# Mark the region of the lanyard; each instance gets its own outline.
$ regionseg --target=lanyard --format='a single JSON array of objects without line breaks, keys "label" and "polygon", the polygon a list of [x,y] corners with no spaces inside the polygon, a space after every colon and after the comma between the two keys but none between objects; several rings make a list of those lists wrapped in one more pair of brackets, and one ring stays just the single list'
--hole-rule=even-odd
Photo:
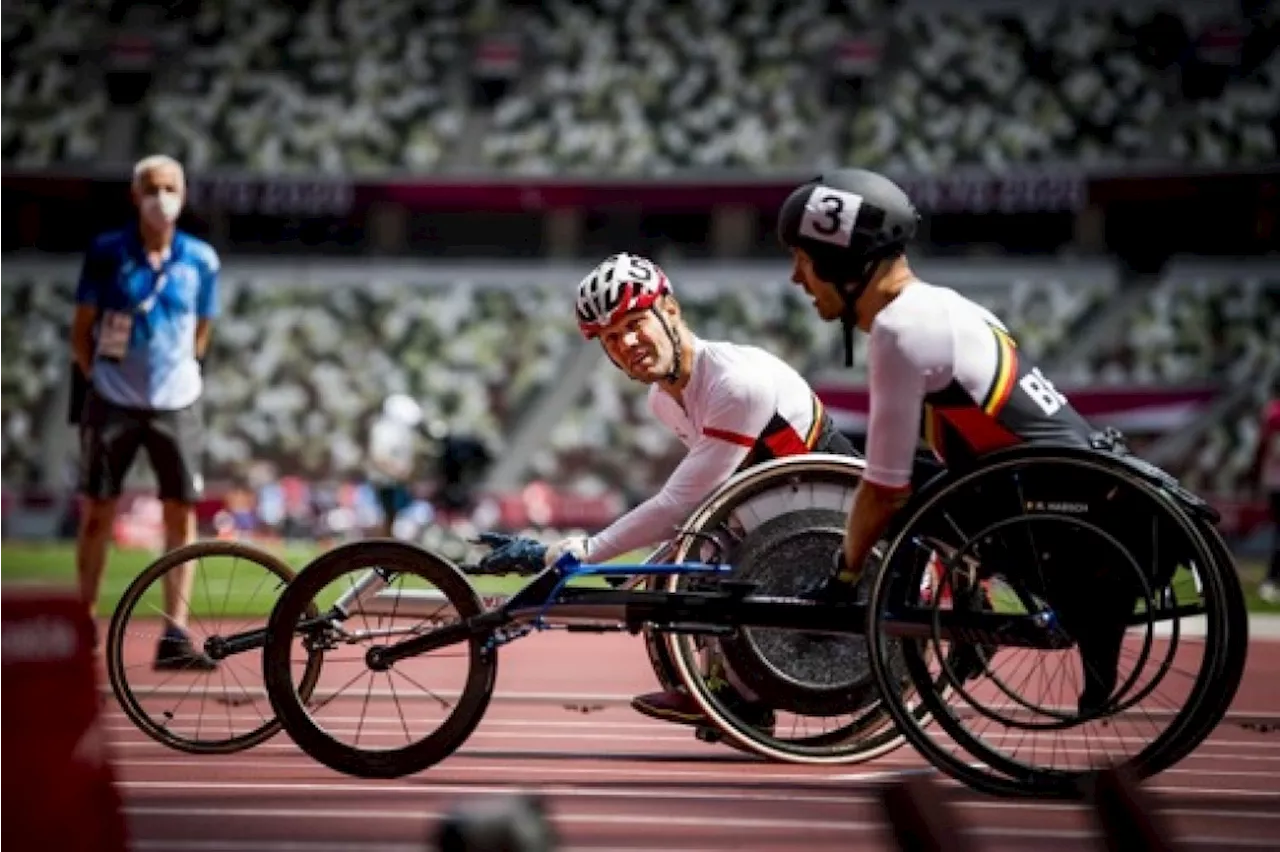
[{"label": "lanyard", "polygon": [[145,316],[153,309],[159,296],[163,291],[167,285],[168,279],[168,274],[162,268],[150,293],[136,306],[135,310],[139,313]]}]

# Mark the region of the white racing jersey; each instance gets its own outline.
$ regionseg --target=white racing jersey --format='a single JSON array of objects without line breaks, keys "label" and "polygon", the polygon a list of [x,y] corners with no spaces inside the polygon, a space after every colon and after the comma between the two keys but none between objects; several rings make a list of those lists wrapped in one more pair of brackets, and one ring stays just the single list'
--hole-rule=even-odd
[{"label": "white racing jersey", "polygon": [[1062,395],[1020,351],[1003,323],[988,310],[951,289],[916,281],[905,287],[872,321],[868,348],[869,412],[864,480],[888,488],[908,487],[918,444],[922,437],[942,462],[950,463],[1021,443],[1087,447],[1091,428]]},{"label": "white racing jersey", "polygon": [[703,500],[738,471],[768,459],[810,452],[822,436],[825,419],[822,405],[805,380],[782,360],[759,348],[723,342],[704,341],[695,337],[690,339],[694,354],[690,379],[683,392],[683,406],[656,385],[650,387],[648,399],[650,410],[689,450],[658,494],[646,501],[588,540],[588,555],[592,562],[602,562],[638,548],[669,540],[676,529]]}]

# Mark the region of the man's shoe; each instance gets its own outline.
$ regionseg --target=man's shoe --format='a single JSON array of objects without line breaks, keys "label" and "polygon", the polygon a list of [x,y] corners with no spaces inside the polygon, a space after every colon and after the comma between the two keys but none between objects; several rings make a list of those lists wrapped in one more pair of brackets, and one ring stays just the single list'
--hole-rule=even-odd
[{"label": "man's shoe", "polygon": [[[663,721],[700,727],[709,726],[713,724],[685,689],[679,688],[670,691],[650,693],[632,698],[631,707],[643,715]],[[714,690],[717,698],[740,720],[754,727],[762,729],[771,734],[776,723],[772,708],[746,699],[726,684]]]},{"label": "man's shoe", "polygon": [[216,661],[194,647],[189,638],[185,635],[178,637],[167,635],[159,640],[153,669],[160,671],[212,672],[219,666]]}]

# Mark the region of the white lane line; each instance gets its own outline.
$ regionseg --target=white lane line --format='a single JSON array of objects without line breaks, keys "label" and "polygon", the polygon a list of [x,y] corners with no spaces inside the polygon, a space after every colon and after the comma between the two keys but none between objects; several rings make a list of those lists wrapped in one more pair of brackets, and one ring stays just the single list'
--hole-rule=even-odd
[{"label": "white lane line", "polygon": [[[285,781],[275,782],[201,781],[184,778],[178,786],[172,781],[121,780],[116,783],[122,790],[143,792],[150,791],[197,790],[208,794],[223,793],[365,793],[426,795],[431,793],[477,795],[485,793],[510,794],[514,786],[435,783],[405,784],[401,783]],[[769,801],[816,804],[840,804],[858,800],[856,794],[834,795],[784,792],[764,794],[749,790],[717,791],[683,789],[669,790],[614,789],[562,786],[538,786],[541,794],[550,797],[615,799]],[[1153,795],[1188,795],[1273,800],[1280,806],[1280,792],[1230,788],[1147,786],[1147,791]],[[940,777],[940,784],[963,788],[959,781]],[[845,780],[858,781],[860,777],[852,776]]]},{"label": "white lane line", "polygon": [[[651,828],[656,824],[667,827],[796,831],[808,833],[823,831],[847,833],[881,831],[885,825],[881,821],[747,818],[724,815],[681,816],[666,814],[658,818],[649,815],[556,813],[550,818],[554,824],[615,825]],[[129,817],[161,817],[276,820],[299,819],[313,823],[333,820],[405,822],[419,823],[442,819],[444,813],[429,811],[406,811],[373,809],[237,808],[226,807],[204,808],[139,806],[124,808]],[[1099,832],[1090,830],[984,827],[964,829],[965,833],[985,838],[1060,840],[1100,840]],[[1239,847],[1254,848],[1274,848],[1274,840],[1203,836],[1179,839],[1209,848]]]},{"label": "white lane line", "polygon": [[[721,770],[657,769],[627,766],[624,770],[616,766],[600,765],[587,767],[551,765],[538,767],[536,771],[540,777],[554,776],[616,778],[620,775],[632,778],[673,779],[680,778],[713,781],[744,781],[742,767]],[[881,758],[874,762],[876,769],[863,773],[842,772],[834,775],[775,772],[759,772],[751,776],[752,782],[805,783],[840,783],[852,781],[868,782],[898,777],[905,773],[935,774],[937,770],[932,767],[920,765],[918,760],[896,760]],[[215,764],[206,759],[152,759],[118,758],[112,761],[116,768],[150,769],[179,768],[195,771],[206,770],[212,766],[249,772],[262,772],[265,768],[262,761],[229,759],[218,759]],[[517,763],[474,763],[451,762],[438,765],[437,771],[449,773],[470,773],[500,776],[531,771],[529,766]],[[1174,767],[1159,775],[1184,775],[1276,779],[1275,772]],[[291,762],[278,768],[293,770],[298,767],[298,763]],[[886,773],[885,766],[901,767]],[[1275,793],[1280,794],[1280,782],[1276,783]],[[308,760],[301,765],[314,765]]]}]

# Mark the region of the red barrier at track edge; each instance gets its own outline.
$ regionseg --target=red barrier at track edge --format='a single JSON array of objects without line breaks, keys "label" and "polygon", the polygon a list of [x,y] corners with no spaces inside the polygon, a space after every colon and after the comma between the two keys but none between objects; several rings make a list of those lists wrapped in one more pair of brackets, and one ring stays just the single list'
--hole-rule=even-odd
[{"label": "red barrier at track edge", "polygon": [[93,661],[93,628],[84,607],[75,597],[56,591],[5,589],[2,600],[2,672],[3,718],[0,736],[4,739],[2,780],[3,819],[2,840],[6,852],[55,849],[61,852],[123,852],[127,847],[127,832],[104,735],[99,720],[99,700]]}]

